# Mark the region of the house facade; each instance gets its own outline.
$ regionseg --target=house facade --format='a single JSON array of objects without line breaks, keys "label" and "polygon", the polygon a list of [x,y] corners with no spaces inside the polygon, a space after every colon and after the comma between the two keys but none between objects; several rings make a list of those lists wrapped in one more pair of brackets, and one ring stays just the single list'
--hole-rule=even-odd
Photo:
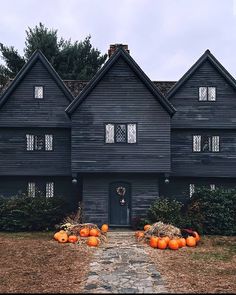
[{"label": "house facade", "polygon": [[220,186],[230,188],[236,187],[236,81],[208,50],[199,59],[178,82],[154,82],[150,80],[129,54],[127,46],[117,45],[110,48],[110,57],[103,67],[89,82],[75,81],[62,81],[58,75],[40,51],[35,52],[1,96],[0,103],[0,194],[7,197],[24,192],[34,197],[39,189],[49,197],[63,195],[75,210],[79,201],[83,201],[85,220],[99,224],[106,223],[112,226],[130,226],[134,218],[144,216],[152,202],[161,196],[178,199],[184,202],[192,195],[197,186],[205,185],[212,189]]}]

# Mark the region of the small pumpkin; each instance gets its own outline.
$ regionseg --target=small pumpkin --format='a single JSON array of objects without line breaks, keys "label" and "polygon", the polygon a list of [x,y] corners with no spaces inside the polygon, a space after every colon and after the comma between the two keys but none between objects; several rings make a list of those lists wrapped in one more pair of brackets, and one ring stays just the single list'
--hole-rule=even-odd
[{"label": "small pumpkin", "polygon": [[159,249],[163,249],[162,250],[167,248],[167,242],[163,239],[159,239],[158,242],[157,246]]},{"label": "small pumpkin", "polygon": [[149,245],[153,248],[157,248],[159,238],[155,236],[151,236],[149,243]]},{"label": "small pumpkin", "polygon": [[67,233],[61,233],[58,237],[58,242],[62,243],[66,243],[68,241],[68,237]]},{"label": "small pumpkin", "polygon": [[103,224],[101,228],[101,231],[104,232],[108,232],[109,227],[108,226],[107,224]]},{"label": "small pumpkin", "polygon": [[173,250],[178,250],[179,249],[179,245],[177,240],[175,239],[171,239],[168,244],[168,247]]},{"label": "small pumpkin", "polygon": [[179,247],[179,248],[184,247],[186,246],[186,242],[185,238],[180,238],[177,240]]},{"label": "small pumpkin", "polygon": [[80,236],[83,237],[88,237],[90,232],[89,228],[85,227],[81,229],[80,232]]},{"label": "small pumpkin", "polygon": [[87,245],[95,247],[97,247],[99,243],[98,238],[93,236],[90,236],[87,241]]},{"label": "small pumpkin", "polygon": [[94,229],[90,229],[89,234],[91,236],[92,236],[96,237],[100,235],[100,233],[97,229],[93,228]]},{"label": "small pumpkin", "polygon": [[145,236],[143,235],[145,234],[141,231],[136,231],[135,233],[135,237],[138,238]]},{"label": "small pumpkin", "polygon": [[199,242],[200,240],[200,235],[195,231],[193,231],[194,236],[196,240],[196,242]]},{"label": "small pumpkin", "polygon": [[56,232],[54,235],[54,239],[57,240],[58,240],[58,238],[61,233],[60,232]]},{"label": "small pumpkin", "polygon": [[144,226],[144,231],[146,231],[150,229],[152,227],[150,226],[152,225],[148,224]]},{"label": "small pumpkin", "polygon": [[78,237],[75,235],[70,235],[68,238],[68,242],[72,243],[76,243],[78,241]]},{"label": "small pumpkin", "polygon": [[190,247],[195,247],[196,245],[196,239],[192,236],[188,236],[186,239],[186,245]]},{"label": "small pumpkin", "polygon": [[170,240],[169,236],[166,236],[161,239],[164,239],[166,242],[167,244],[167,246]]}]

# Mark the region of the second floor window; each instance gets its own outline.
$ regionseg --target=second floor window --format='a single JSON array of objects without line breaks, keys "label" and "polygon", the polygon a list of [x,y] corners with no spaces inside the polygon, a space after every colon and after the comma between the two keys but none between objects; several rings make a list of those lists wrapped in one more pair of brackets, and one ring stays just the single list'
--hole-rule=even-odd
[{"label": "second floor window", "polygon": [[199,87],[199,101],[216,101],[216,87]]},{"label": "second floor window", "polygon": [[37,135],[27,134],[26,137],[26,147],[27,151],[42,150],[48,151],[52,151],[53,149],[53,135],[51,134],[41,135]]},{"label": "second floor window", "polygon": [[193,135],[193,152],[219,152],[220,150],[220,137],[218,136],[199,135],[198,135]]},{"label": "second floor window", "polygon": [[39,99],[43,99],[44,97],[44,87],[42,86],[34,86],[34,98]]},{"label": "second floor window", "polygon": [[125,123],[117,124],[116,122],[115,124],[111,123],[112,124],[106,124],[105,127],[105,142],[108,143],[126,143],[130,144],[135,143],[137,142],[137,138],[136,134],[137,132],[137,128],[136,124],[132,123],[127,124]]}]

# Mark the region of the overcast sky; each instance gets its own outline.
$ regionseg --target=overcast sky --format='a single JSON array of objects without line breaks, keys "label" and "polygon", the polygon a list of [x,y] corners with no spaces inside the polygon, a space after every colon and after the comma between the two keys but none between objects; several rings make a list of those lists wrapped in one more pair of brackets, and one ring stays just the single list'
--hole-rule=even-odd
[{"label": "overcast sky", "polygon": [[206,49],[210,49],[215,56],[236,79],[236,0],[105,0],[8,0],[0,0],[0,42],[8,46],[13,45],[21,54],[23,52],[25,37],[25,30],[29,27],[33,27],[41,22],[47,27],[58,30],[58,37],[80,41],[90,34],[92,45],[97,48],[103,53],[107,52],[109,45],[116,43],[128,44],[131,55],[148,76],[153,80],[178,80],[203,53]]}]

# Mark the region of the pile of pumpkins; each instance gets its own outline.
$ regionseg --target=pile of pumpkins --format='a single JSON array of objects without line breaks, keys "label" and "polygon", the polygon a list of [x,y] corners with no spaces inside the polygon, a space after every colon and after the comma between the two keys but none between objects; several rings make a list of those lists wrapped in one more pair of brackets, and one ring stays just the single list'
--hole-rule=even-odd
[{"label": "pile of pumpkins", "polygon": [[[181,237],[171,238],[167,236],[160,237],[153,235],[149,238],[149,245],[153,248],[157,248],[163,250],[168,248],[172,250],[177,250],[180,248],[187,246],[191,247],[195,247],[200,240],[200,235],[195,231],[193,231],[194,236],[189,236],[185,238]],[[149,228],[150,230],[151,225],[145,225],[144,228],[144,233],[143,231],[139,231],[135,232],[135,237],[139,240],[143,239],[145,236],[145,230],[146,232]]]},{"label": "pile of pumpkins", "polygon": [[74,234],[68,234],[68,232],[64,230],[61,230],[55,233],[54,235],[54,239],[60,243],[68,243],[66,242],[73,243],[78,243],[80,237],[83,238],[87,238],[86,243],[89,246],[96,247],[99,245],[100,241],[99,240],[99,236],[102,234],[100,233],[104,234],[108,232],[108,226],[107,224],[103,224],[101,228],[101,231],[98,229],[94,228],[82,227],[79,232],[79,236],[78,236]]}]

